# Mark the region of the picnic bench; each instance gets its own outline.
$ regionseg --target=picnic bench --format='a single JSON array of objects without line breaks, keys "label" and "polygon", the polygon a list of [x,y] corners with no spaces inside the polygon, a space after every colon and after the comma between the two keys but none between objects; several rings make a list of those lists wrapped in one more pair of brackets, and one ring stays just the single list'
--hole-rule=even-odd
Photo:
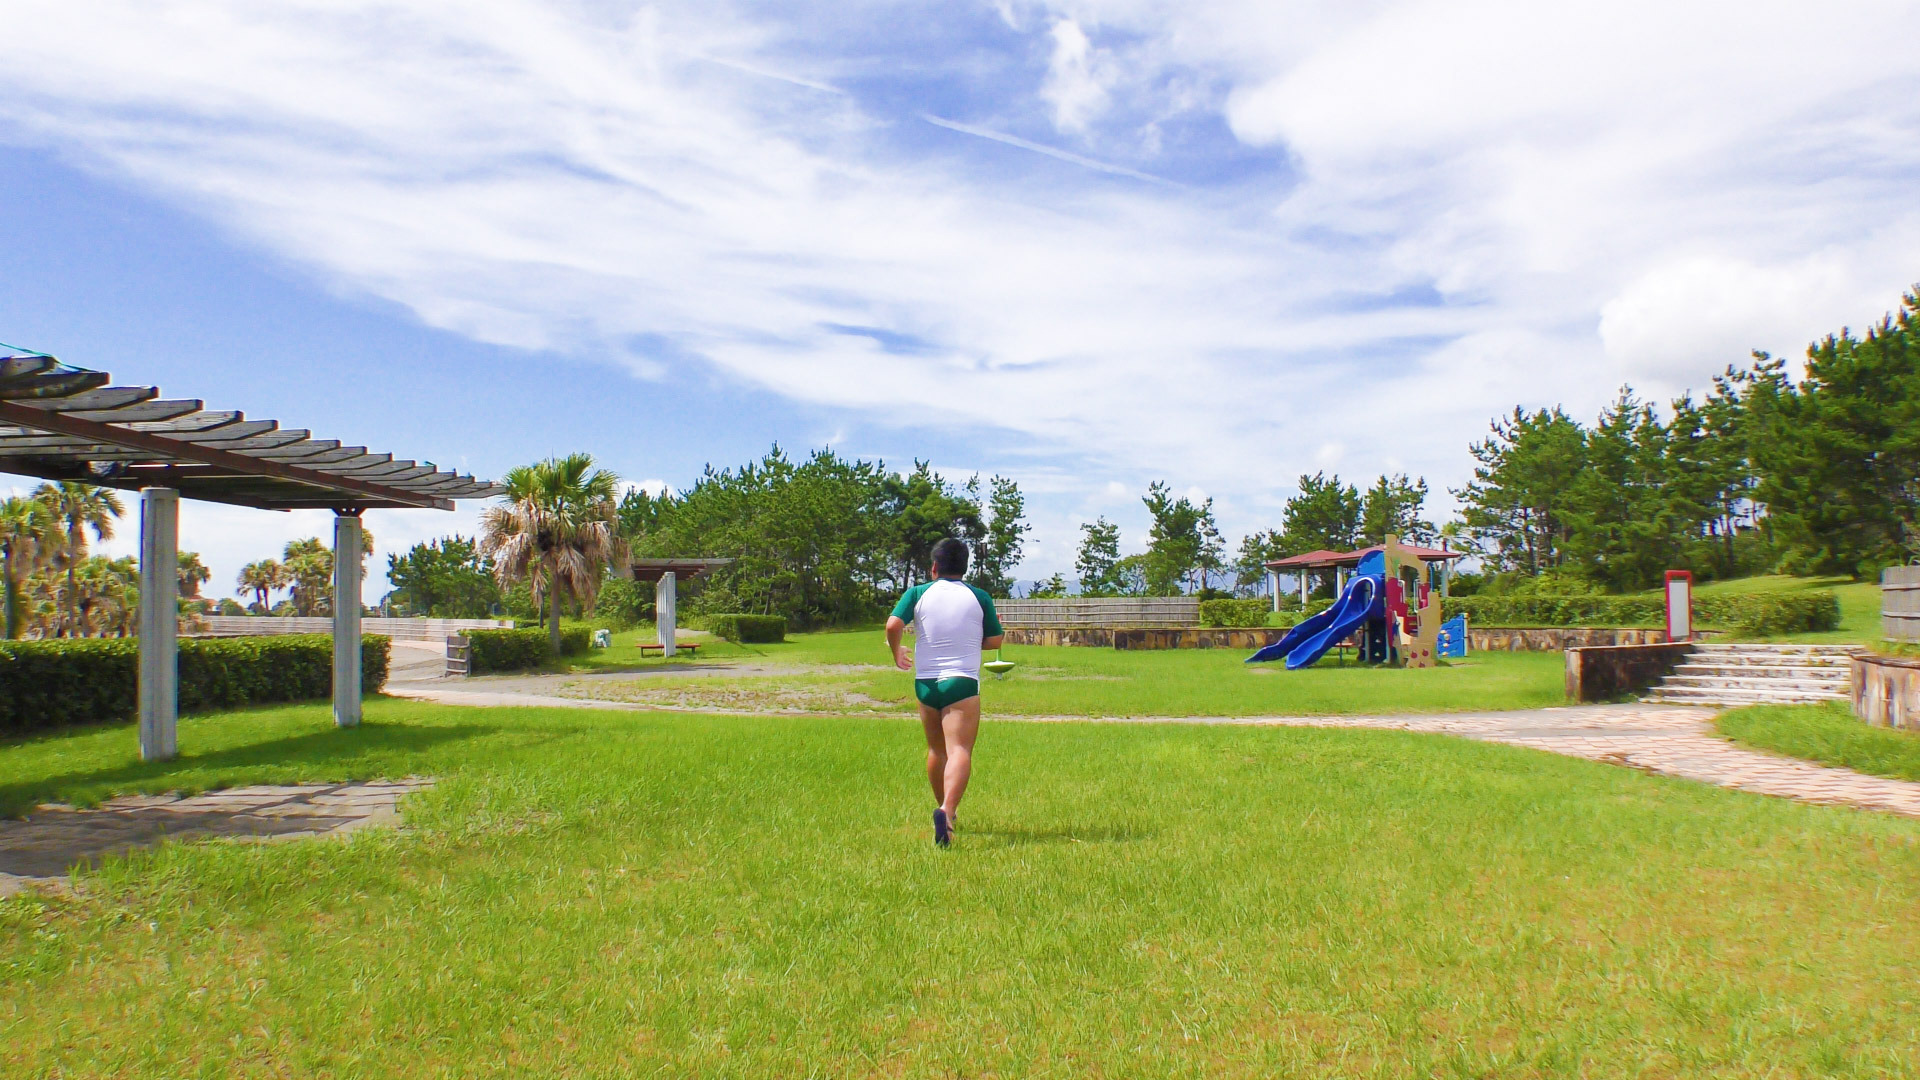
[{"label": "picnic bench", "polygon": [[[638,646],[643,656],[651,652],[663,652],[664,646],[659,643],[640,643]],[[681,651],[696,654],[700,645],[696,643],[676,643],[676,652]]]}]

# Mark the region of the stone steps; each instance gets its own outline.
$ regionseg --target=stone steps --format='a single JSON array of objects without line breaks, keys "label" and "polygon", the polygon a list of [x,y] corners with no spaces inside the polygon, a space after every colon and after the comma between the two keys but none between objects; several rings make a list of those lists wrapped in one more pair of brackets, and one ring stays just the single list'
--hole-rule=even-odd
[{"label": "stone steps", "polygon": [[1682,663],[1674,668],[1674,674],[1684,676],[1722,676],[1730,678],[1771,677],[1802,678],[1815,680],[1838,679],[1844,682],[1848,677],[1849,667],[1843,664],[1833,665],[1778,665],[1711,663]]},{"label": "stone steps", "polygon": [[1651,690],[1644,700],[1655,703],[1737,705],[1758,704],[1797,704],[1846,699],[1849,695],[1849,658],[1855,650],[1850,646],[1776,644],[1702,644],[1695,647],[1685,661]]}]

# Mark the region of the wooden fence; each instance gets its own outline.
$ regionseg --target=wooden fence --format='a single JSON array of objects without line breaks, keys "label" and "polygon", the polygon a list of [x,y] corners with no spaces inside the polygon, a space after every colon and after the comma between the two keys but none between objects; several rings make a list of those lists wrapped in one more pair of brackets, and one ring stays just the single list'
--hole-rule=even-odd
[{"label": "wooden fence", "polygon": [[1005,600],[995,602],[1002,624],[1008,627],[1065,629],[1099,627],[1193,627],[1199,625],[1199,600],[1193,597],[1129,598],[1083,598],[1048,600]]},{"label": "wooden fence", "polygon": [[1883,634],[1888,639],[1907,642],[1920,641],[1920,566],[1886,567],[1881,574]]}]

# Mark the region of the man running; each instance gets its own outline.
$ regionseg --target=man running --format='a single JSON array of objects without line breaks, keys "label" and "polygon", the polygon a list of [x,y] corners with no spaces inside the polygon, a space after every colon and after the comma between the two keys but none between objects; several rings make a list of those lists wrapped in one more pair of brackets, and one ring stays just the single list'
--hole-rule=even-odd
[{"label": "man running", "polygon": [[[957,808],[970,779],[971,759],[981,717],[979,679],[983,650],[1000,648],[1004,632],[989,594],[964,582],[970,552],[961,540],[950,538],[939,541],[933,548],[933,581],[913,587],[903,595],[886,623],[886,637],[897,667],[915,672],[915,690],[928,748],[927,772],[938,803],[933,815],[935,844],[949,846]],[[916,625],[917,649],[909,654],[901,639],[908,621]]]}]

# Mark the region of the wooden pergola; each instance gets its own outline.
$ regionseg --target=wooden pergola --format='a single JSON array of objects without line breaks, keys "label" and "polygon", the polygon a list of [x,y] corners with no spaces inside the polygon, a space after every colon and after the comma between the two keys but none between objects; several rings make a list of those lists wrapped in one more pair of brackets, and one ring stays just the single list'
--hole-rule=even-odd
[{"label": "wooden pergola", "polygon": [[690,580],[731,564],[734,560],[730,558],[642,558],[630,560],[630,569],[634,580],[656,583],[656,630],[663,657],[670,658],[676,655],[677,581],[682,575]]},{"label": "wooden pergola", "polygon": [[488,497],[501,493],[493,483],[328,439],[228,410],[208,410],[200,400],[163,398],[156,387],[112,386],[110,374],[67,366],[46,354],[0,356],[0,472],[138,491],[141,495],[139,720],[142,757],[151,761],[177,755],[178,501],[181,497],[272,510],[320,508],[334,510],[333,713],[338,726],[355,726],[361,718],[361,513],[370,508],[454,509],[455,500]]}]

